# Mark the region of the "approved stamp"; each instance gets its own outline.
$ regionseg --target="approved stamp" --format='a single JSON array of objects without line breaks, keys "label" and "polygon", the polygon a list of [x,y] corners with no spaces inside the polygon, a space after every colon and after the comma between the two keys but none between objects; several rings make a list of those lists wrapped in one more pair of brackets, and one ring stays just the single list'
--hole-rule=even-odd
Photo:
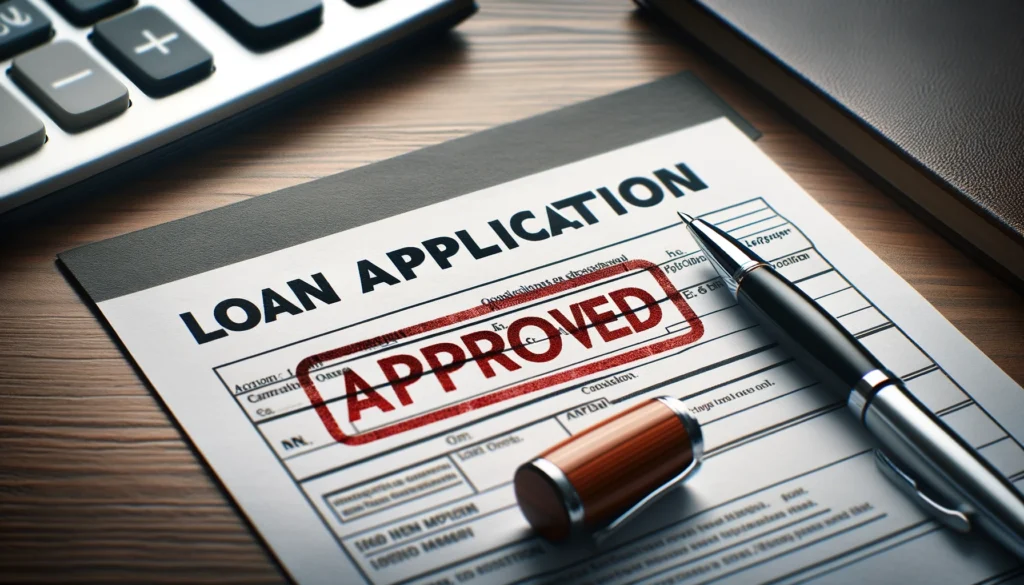
[{"label": "approved stamp", "polygon": [[[492,303],[483,304],[306,357],[296,366],[296,377],[327,431],[339,443],[358,446],[642,360],[695,342],[704,335],[703,323],[659,266],[646,260],[630,260]],[[502,324],[476,322],[459,328],[460,324],[500,312]],[[331,384],[334,396],[323,398],[323,385]],[[332,408],[346,412],[341,423]],[[373,356],[352,357],[373,349]],[[664,333],[672,322],[675,333]],[[363,431],[356,430],[358,425],[369,426]]]}]

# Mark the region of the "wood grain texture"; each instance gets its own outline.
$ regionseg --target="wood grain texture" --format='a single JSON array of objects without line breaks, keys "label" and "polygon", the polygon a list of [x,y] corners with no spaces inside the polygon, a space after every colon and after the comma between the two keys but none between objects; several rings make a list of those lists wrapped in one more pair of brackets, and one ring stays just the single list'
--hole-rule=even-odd
[{"label": "wood grain texture", "polygon": [[459,27],[458,31],[350,83],[330,87],[269,122],[254,125],[58,214],[24,227],[0,229],[0,582],[279,582],[287,579],[167,414],[53,264],[57,252],[286,187],[620,89],[690,68],[765,133],[759,146],[1018,382],[1024,381],[1024,300],[836,159],[735,80],[636,12],[627,0],[482,0],[480,13]]},{"label": "wood grain texture", "polygon": [[584,510],[584,523],[589,531],[603,528],[656,489],[683,472],[693,462],[693,451],[689,434],[676,412],[660,401],[653,399],[640,403],[577,434],[539,455],[559,468],[576,490]]}]

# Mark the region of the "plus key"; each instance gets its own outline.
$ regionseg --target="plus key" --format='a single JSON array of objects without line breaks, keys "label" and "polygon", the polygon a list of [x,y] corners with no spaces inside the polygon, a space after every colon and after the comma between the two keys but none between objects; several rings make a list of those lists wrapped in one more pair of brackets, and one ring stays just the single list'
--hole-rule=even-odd
[{"label": "plus key", "polygon": [[157,97],[174,93],[207,77],[213,70],[212,55],[180,27],[155,7],[143,7],[123,15],[98,24],[91,38],[94,44],[134,82],[146,94]]}]

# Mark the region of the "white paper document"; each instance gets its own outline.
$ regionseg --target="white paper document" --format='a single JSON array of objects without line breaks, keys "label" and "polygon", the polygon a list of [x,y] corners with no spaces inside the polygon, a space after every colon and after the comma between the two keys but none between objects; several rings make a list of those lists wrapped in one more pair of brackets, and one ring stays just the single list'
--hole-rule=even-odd
[{"label": "white paper document", "polygon": [[[744,242],[819,302],[904,381],[912,392],[1020,488],[1024,483],[1024,392],[917,294],[809,197],[729,121],[721,119],[228,266],[99,303],[99,308],[158,393],[291,576],[301,583],[550,583],[569,584],[817,582],[994,583],[1017,574],[1020,563],[980,536],[961,536],[938,527],[875,468],[872,445],[836,393],[817,384],[740,309],[676,216],[677,210],[708,219]],[[702,423],[707,455],[700,472],[600,547],[552,545],[533,535],[515,502],[511,481],[515,468],[556,443],[639,401],[664,394],[681,398]]]}]

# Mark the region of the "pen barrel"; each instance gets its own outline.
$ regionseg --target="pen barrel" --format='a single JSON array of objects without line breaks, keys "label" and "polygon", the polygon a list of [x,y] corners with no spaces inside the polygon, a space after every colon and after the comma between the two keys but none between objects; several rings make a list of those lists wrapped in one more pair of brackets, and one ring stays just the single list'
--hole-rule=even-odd
[{"label": "pen barrel", "polygon": [[866,407],[864,425],[880,442],[886,455],[895,461],[901,469],[917,482],[916,489],[935,502],[966,515],[972,524],[980,527],[1020,558],[1024,558],[1024,499],[1006,479],[937,417],[931,413],[898,384],[883,387]]},{"label": "pen barrel", "polygon": [[777,340],[781,346],[822,383],[847,397],[867,374],[875,371],[886,372],[881,363],[856,340],[841,324],[798,287],[782,277],[771,266],[762,266],[745,273],[739,282],[736,294],[738,303],[752,315],[773,339]]},{"label": "pen barrel", "polygon": [[606,527],[657,490],[696,466],[703,454],[703,440],[698,422],[677,399],[663,397],[645,401],[589,428],[544,452],[536,459],[521,466],[516,472],[514,483],[517,499],[526,518],[539,534],[552,541],[561,541],[582,533],[593,533]]}]

